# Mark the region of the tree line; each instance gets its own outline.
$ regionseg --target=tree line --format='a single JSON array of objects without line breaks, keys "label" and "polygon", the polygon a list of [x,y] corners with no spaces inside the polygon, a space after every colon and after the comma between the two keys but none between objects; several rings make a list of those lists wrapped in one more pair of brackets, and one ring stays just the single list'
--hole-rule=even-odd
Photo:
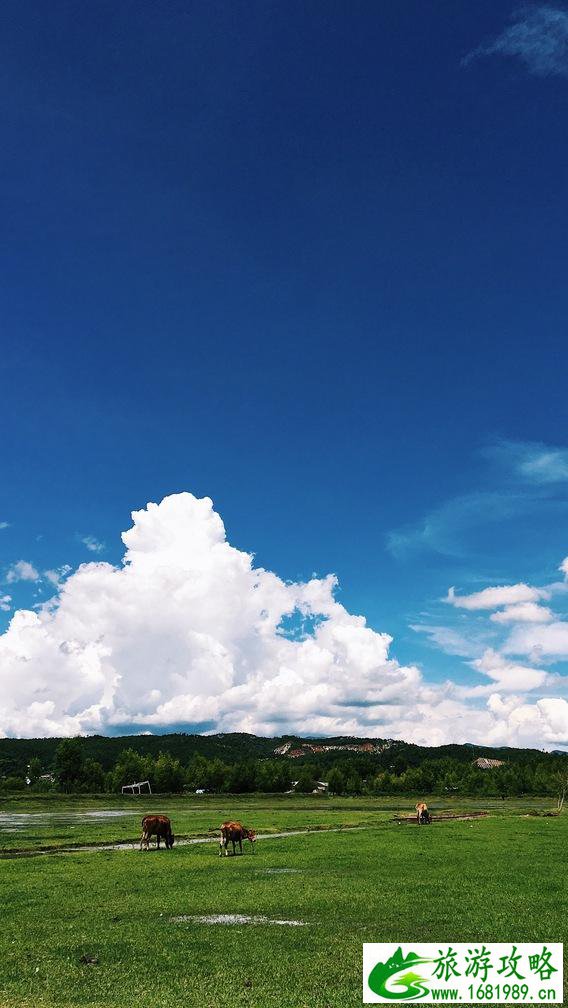
[{"label": "tree line", "polygon": [[105,770],[100,762],[86,755],[80,739],[65,739],[58,744],[51,764],[46,768],[38,757],[32,758],[24,773],[8,775],[0,779],[0,790],[4,793],[21,791],[75,793],[120,793],[123,786],[148,779],[153,791],[159,793],[193,793],[197,791],[216,793],[310,793],[323,782],[327,783],[330,794],[353,796],[432,794],[506,797],[529,795],[558,795],[560,781],[566,778],[568,763],[567,755],[544,755],[540,761],[510,762],[490,770],[482,770],[473,764],[449,757],[424,759],[420,765],[409,765],[399,754],[387,770],[372,757],[336,754],[331,767],[328,753],[324,759],[246,758],[229,761],[196,753],[186,763],[168,751],[159,751],[156,756],[141,753],[130,747],[121,750],[115,763]]}]

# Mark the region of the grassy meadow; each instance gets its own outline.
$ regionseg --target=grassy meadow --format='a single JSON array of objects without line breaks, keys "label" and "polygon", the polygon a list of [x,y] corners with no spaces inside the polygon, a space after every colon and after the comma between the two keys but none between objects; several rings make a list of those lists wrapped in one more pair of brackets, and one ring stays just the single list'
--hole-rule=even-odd
[{"label": "grassy meadow", "polygon": [[[550,805],[536,799],[496,802],[431,800],[433,810],[467,811],[486,808],[491,814],[485,819],[438,822],[421,829],[394,821],[394,814],[410,812],[413,802],[402,799],[350,799],[205,796],[201,798],[14,800],[0,803],[0,896],[4,922],[0,938],[0,1008],[111,1008],[245,1005],[254,1008],[347,1008],[361,1004],[361,960],[364,941],[568,941],[566,866],[568,816],[552,818],[529,815]],[[237,818],[264,834],[311,828],[309,835],[259,839],[253,854],[247,843],[243,857],[219,858],[216,844],[178,845],[171,851],[141,853],[135,848],[142,811],[164,811],[172,816],[176,838],[205,836],[227,817]],[[208,915],[246,915],[269,919],[254,923],[214,924],[191,919]],[[124,849],[73,851],[67,847],[116,842],[131,844]],[[270,920],[299,922],[271,925]]]}]

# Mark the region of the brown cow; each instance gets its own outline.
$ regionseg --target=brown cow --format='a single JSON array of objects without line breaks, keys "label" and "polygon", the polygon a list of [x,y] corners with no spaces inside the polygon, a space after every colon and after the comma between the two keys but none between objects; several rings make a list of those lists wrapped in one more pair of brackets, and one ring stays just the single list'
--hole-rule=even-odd
[{"label": "brown cow", "polygon": [[226,821],[221,826],[221,837],[219,847],[219,856],[222,856],[224,850],[226,856],[228,856],[228,841],[232,842],[233,848],[233,855],[236,855],[236,843],[239,843],[240,852],[242,855],[242,839],[248,839],[253,845],[256,839],[255,831],[244,828],[240,822],[230,821]]},{"label": "brown cow", "polygon": [[418,825],[425,824],[429,824],[431,821],[431,816],[428,809],[426,802],[421,802],[416,804],[417,819]]},{"label": "brown cow", "polygon": [[152,835],[155,835],[157,840],[157,849],[160,849],[160,839],[164,839],[167,850],[174,846],[174,836],[172,831],[170,818],[162,814],[154,815],[149,814],[144,817],[142,821],[142,835],[140,843],[140,849],[149,849],[149,842]]}]

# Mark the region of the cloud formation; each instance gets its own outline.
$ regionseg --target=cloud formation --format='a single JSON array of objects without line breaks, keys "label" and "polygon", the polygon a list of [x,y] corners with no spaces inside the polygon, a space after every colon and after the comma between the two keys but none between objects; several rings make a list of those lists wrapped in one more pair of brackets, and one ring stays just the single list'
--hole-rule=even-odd
[{"label": "cloud formation", "polygon": [[68,576],[72,569],[68,564],[65,564],[56,569],[48,569],[43,572],[43,577],[53,586],[58,587],[64,578]]},{"label": "cloud formation", "polygon": [[557,524],[564,520],[568,511],[566,496],[558,492],[561,484],[568,480],[568,449],[536,442],[500,440],[480,449],[475,455],[488,463],[477,474],[482,487],[442,501],[416,521],[390,531],[386,537],[386,545],[394,557],[400,560],[412,559],[416,553],[429,552],[451,559],[479,558],[489,545],[488,555],[494,556],[500,540],[509,540],[512,533],[526,538],[526,532],[536,521]]},{"label": "cloud formation", "polygon": [[387,536],[387,548],[396,558],[403,559],[417,551],[430,550],[448,557],[458,558],[467,555],[464,539],[467,533],[481,525],[496,525],[528,515],[541,506],[541,500],[535,500],[524,493],[512,493],[508,491],[498,491],[474,492],[447,500],[429,513],[416,524],[393,530]]},{"label": "cloud formation", "polygon": [[12,565],[8,570],[6,577],[6,582],[10,584],[20,581],[29,581],[34,582],[40,580],[40,575],[32,563],[24,560],[20,560]]},{"label": "cloud formation", "polygon": [[462,61],[465,66],[481,57],[500,55],[521,59],[530,73],[539,76],[568,76],[568,11],[561,7],[546,4],[537,6],[524,5],[515,12],[512,23],[496,39],[478,47]]},{"label": "cloud formation", "polygon": [[568,704],[559,696],[528,700],[522,692],[546,683],[546,673],[510,659],[485,659],[475,673],[491,680],[479,696],[454,683],[429,684],[415,665],[401,665],[390,653],[391,637],[369,627],[362,616],[350,614],[335,598],[335,576],[290,583],[254,565],[252,556],[227,543],[223,523],[210,501],[181,492],[133,514],[133,526],[122,536],[126,549],[122,568],[98,561],[82,565],[59,586],[56,596],[37,611],[18,610],[0,641],[1,683],[0,733],[19,735],[64,735],[125,729],[180,728],[261,733],[348,734],[403,738],[426,744],[465,741],[553,746],[568,741]]},{"label": "cloud formation", "polygon": [[86,547],[89,551],[97,554],[101,553],[105,551],[106,547],[105,543],[98,541],[93,535],[88,535],[81,537],[81,541]]},{"label": "cloud formation", "polygon": [[521,693],[544,687],[550,677],[549,673],[540,669],[536,669],[511,661],[491,648],[486,650],[481,658],[475,660],[472,664],[477,670],[486,675],[492,680],[492,685],[480,689],[491,692],[497,686],[501,692]]},{"label": "cloud formation", "polygon": [[490,587],[466,596],[456,595],[454,587],[450,588],[445,601],[455,607],[471,610],[479,610],[492,609],[502,606],[509,606],[534,602],[543,597],[543,589],[534,588],[522,583],[506,586]]},{"label": "cloud formation", "polygon": [[526,482],[543,485],[564,482],[568,480],[568,451],[565,447],[551,446],[538,442],[524,442],[503,440],[484,449],[481,454],[487,458],[498,463],[512,475]]},{"label": "cloud formation", "polygon": [[504,652],[508,654],[529,656],[533,661],[539,661],[543,659],[568,660],[568,621],[555,621],[547,624],[541,624],[534,626],[516,626],[504,646]]},{"label": "cloud formation", "polygon": [[545,623],[553,620],[553,615],[550,609],[547,607],[539,605],[531,601],[506,606],[504,610],[500,610],[492,614],[490,618],[492,622],[503,624],[512,623]]}]

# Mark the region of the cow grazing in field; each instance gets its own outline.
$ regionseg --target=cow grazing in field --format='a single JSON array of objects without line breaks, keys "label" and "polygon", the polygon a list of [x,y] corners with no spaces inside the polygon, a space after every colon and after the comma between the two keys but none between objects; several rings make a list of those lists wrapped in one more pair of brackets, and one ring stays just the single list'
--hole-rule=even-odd
[{"label": "cow grazing in field", "polygon": [[416,808],[417,818],[418,825],[427,824],[431,823],[431,816],[426,803],[422,802],[416,804]]},{"label": "cow grazing in field", "polygon": [[223,852],[228,856],[228,843],[232,841],[233,849],[233,856],[236,852],[236,843],[239,843],[240,852],[242,855],[242,839],[248,839],[253,845],[256,839],[255,832],[246,828],[239,822],[228,821],[221,824],[221,837],[219,847],[219,856],[222,856]]},{"label": "cow grazing in field", "polygon": [[164,839],[167,850],[174,846],[174,837],[171,826],[171,821],[167,816],[159,814],[160,815],[146,815],[142,821],[142,835],[140,843],[140,849],[149,849],[149,842],[151,837],[155,834],[157,842],[157,849],[160,849],[160,839]]}]

